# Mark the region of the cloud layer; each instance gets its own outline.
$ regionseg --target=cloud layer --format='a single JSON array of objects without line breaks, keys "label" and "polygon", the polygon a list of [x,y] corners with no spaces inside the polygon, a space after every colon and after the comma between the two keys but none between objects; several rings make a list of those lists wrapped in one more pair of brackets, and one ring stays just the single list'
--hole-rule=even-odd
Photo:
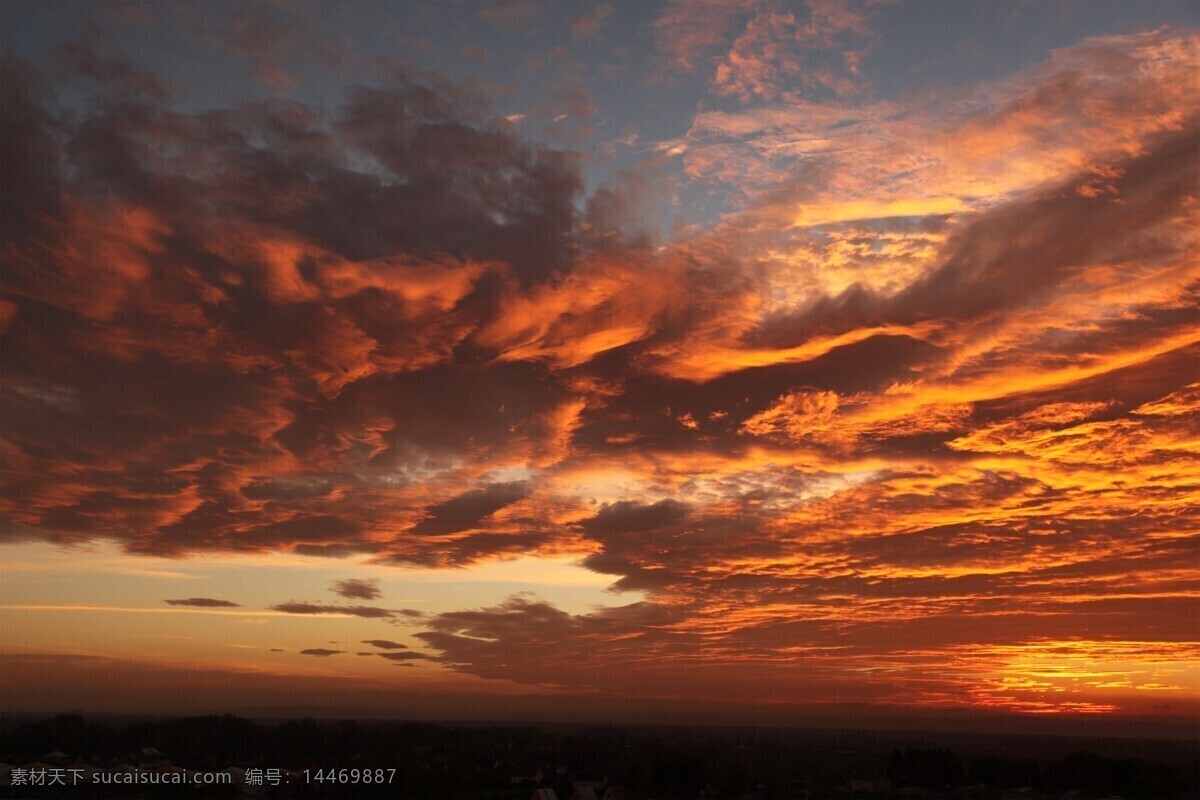
[{"label": "cloud layer", "polygon": [[[858,67],[873,45],[873,6],[811,3],[800,16],[773,6],[729,7],[702,24],[671,6],[651,29],[662,45],[662,74],[711,69],[710,98],[684,136],[656,147],[695,183],[730,197],[726,214],[655,244],[603,227],[616,196],[585,192],[584,155],[524,140],[468,87],[412,70],[354,88],[330,109],[277,97],[229,107],[184,111],[155,76],[77,45],[63,56],[70,79],[107,82],[86,108],[68,110],[60,80],[27,62],[6,63],[3,81],[3,301],[5,534],[11,541],[116,541],[131,552],[169,557],[277,551],[435,569],[523,555],[569,555],[644,600],[576,616],[533,597],[419,619],[426,654],[380,639],[366,655],[573,691],[779,703],[826,699],[1049,712],[1149,711],[1165,696],[1195,704],[1200,435],[1197,38],[1174,30],[1088,39],[961,101],[934,91],[903,102],[874,98]],[[375,606],[289,600],[274,611],[415,621],[418,616]],[[539,7],[511,3],[479,12],[496,26],[525,26]],[[577,39],[599,37],[614,9],[602,4],[575,21]],[[330,590],[350,601],[379,599],[377,584],[347,578]],[[200,597],[165,602],[189,607],[236,604]]]}]

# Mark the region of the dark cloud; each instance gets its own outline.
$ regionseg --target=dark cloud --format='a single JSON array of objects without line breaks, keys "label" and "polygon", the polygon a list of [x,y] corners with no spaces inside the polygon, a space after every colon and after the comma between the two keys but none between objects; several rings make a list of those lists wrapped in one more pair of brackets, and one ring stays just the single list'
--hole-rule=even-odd
[{"label": "dark cloud", "polygon": [[583,529],[598,538],[650,531],[663,527],[674,521],[684,518],[688,513],[688,507],[674,500],[664,500],[651,505],[647,505],[632,501],[622,501],[603,507],[596,516],[581,523]]},{"label": "dark cloud", "polygon": [[344,653],[345,651],[320,648],[312,648],[299,651],[300,654],[321,657],[327,657],[338,654]]},{"label": "dark cloud", "polygon": [[58,212],[63,188],[61,180],[61,136],[66,130],[53,111],[55,93],[44,72],[33,65],[12,59],[5,59],[0,66],[0,95],[4,112],[0,120],[0,151],[3,155],[0,172],[6,185],[20,190],[5,192],[0,202],[6,224],[0,235],[6,243],[16,239],[21,232],[30,230],[38,219]]},{"label": "dark cloud", "polygon": [[422,535],[442,535],[456,533],[473,527],[497,511],[525,497],[530,489],[523,481],[493,484],[458,496],[428,509],[428,516],[413,528],[411,532]]},{"label": "dark cloud", "polygon": [[[16,443],[31,471],[7,489],[30,499],[19,512],[26,527],[66,540],[149,525],[157,534],[126,541],[139,552],[172,555],[216,547],[244,552],[287,547],[301,554],[337,557],[380,550],[380,532],[401,533],[397,522],[369,523],[340,500],[349,482],[358,484],[355,503],[375,521],[392,517],[421,501],[383,493],[375,473],[401,475],[425,462],[511,446],[534,448],[551,435],[547,417],[568,394],[530,364],[480,365],[477,351],[456,367],[454,349],[478,322],[515,265],[522,281],[566,264],[579,174],[567,155],[544,152],[475,122],[466,95],[438,82],[358,90],[331,124],[324,113],[281,98],[189,116],[153,102],[105,101],[68,125],[57,119],[54,94],[34,67],[12,61],[5,81],[6,181],[23,199],[5,217],[31,223],[4,227],[7,251],[18,265],[4,302],[5,357],[22,388],[5,395],[7,414],[32,435]],[[477,522],[518,489],[501,484],[462,499],[435,505],[421,532]],[[76,500],[51,508],[38,501],[76,467],[94,475]],[[314,467],[308,475],[278,476],[263,467],[281,444]],[[141,467],[128,460],[118,471],[97,468],[120,441],[121,447],[156,454]],[[166,153],[205,152],[211,169],[197,170]],[[52,456],[31,437],[37,428],[69,449]],[[279,203],[250,203],[236,186],[250,184]],[[47,382],[46,362],[72,371],[73,378]],[[388,170],[355,171],[349,164],[370,158]],[[194,490],[202,501],[182,514],[182,494]],[[423,380],[392,379],[422,369]],[[430,405],[430,392],[455,399]],[[93,334],[101,319],[109,323],[102,338]]]},{"label": "dark cloud", "polygon": [[175,606],[210,607],[214,608],[221,607],[239,607],[240,604],[227,600],[212,598],[195,597],[184,599],[170,599],[163,601],[169,604]]},{"label": "dark cloud", "polygon": [[378,580],[345,579],[334,582],[329,590],[345,598],[371,600],[379,598],[382,594],[378,586]]},{"label": "dark cloud", "polygon": [[[1200,173],[1190,132],[1160,142],[1144,155],[1123,162],[1113,184],[1125,203],[1098,203],[1062,185],[1029,202],[1012,204],[983,217],[952,240],[948,255],[941,267],[896,298],[897,311],[890,311],[891,318],[943,316],[950,307],[954,315],[969,319],[1012,306],[1035,306],[1064,281],[1079,277],[1087,265],[1099,261],[1144,259],[1151,229],[1181,207]],[[1015,229],[1023,232],[1017,241],[1010,235]],[[1063,234],[1086,229],[1087,233]]]},{"label": "dark cloud", "polygon": [[387,640],[376,639],[372,640],[366,640],[361,643],[369,644],[377,648],[388,650],[399,649],[406,649],[407,645]]},{"label": "dark cloud", "polygon": [[383,653],[377,652],[361,652],[357,655],[364,656],[377,656],[395,662],[402,662],[406,661],[427,659],[431,658],[428,654],[417,652],[387,652]]},{"label": "dark cloud", "polygon": [[153,73],[138,69],[130,60],[103,55],[98,51],[99,29],[93,22],[85,25],[84,33],[76,39],[64,43],[59,49],[59,64],[73,75],[91,80],[95,86],[106,92],[113,92],[132,97],[143,97],[153,100],[165,100],[173,94],[174,90],[169,81]]},{"label": "dark cloud", "polygon": [[325,604],[292,601],[268,607],[272,610],[290,614],[304,615],[313,614],[342,614],[367,618],[391,618],[396,612],[390,610],[376,607],[362,606],[345,606]]}]

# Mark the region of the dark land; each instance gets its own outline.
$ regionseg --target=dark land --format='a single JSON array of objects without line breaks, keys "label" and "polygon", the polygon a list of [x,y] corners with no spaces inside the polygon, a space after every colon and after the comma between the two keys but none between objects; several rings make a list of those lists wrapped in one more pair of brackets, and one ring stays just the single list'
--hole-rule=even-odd
[{"label": "dark land", "polygon": [[[1200,798],[1200,758],[1195,741],[964,733],[605,725],[428,723],[369,720],[252,720],[232,715],[148,719],[61,714],[5,716],[0,734],[0,761],[4,762],[0,793],[3,797],[208,798],[536,798],[540,800],[651,798],[978,798],[982,799]],[[226,785],[137,785],[106,783],[93,776],[132,771],[148,774],[226,771],[232,780]],[[74,770],[75,786],[31,786],[29,770]],[[385,782],[352,782],[353,770],[386,771]]]}]

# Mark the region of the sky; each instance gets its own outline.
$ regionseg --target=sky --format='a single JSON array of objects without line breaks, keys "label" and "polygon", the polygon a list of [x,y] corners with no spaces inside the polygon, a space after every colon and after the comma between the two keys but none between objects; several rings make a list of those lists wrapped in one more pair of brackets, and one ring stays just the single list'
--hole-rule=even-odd
[{"label": "sky", "polygon": [[3,3],[1,286],[3,543],[0,553],[0,697],[8,710],[177,713],[247,708],[339,708],[456,719],[840,720],[866,727],[899,718],[1195,719],[1200,713],[1200,248],[1200,8],[1193,2],[708,2],[504,3]]}]

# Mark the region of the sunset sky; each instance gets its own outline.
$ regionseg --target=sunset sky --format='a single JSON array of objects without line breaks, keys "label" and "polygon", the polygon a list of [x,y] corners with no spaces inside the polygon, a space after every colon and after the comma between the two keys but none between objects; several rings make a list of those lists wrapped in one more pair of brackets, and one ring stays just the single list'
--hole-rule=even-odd
[{"label": "sunset sky", "polygon": [[1200,6],[1186,2],[888,2],[554,3],[4,3],[2,14],[2,439],[4,547],[0,549],[0,697],[6,710],[167,712],[326,706],[448,718],[655,716],[658,721],[846,715],[857,723],[924,714],[1193,717],[1200,713]]}]

